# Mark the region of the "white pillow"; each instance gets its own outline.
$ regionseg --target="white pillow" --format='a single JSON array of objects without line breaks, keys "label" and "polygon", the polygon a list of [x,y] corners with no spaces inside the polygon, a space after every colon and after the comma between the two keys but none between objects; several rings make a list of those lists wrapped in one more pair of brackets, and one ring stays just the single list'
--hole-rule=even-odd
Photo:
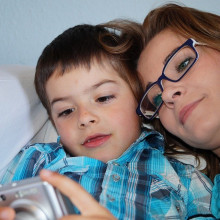
[{"label": "white pillow", "polygon": [[0,136],[0,173],[5,168],[10,161],[19,151],[22,147],[31,142],[47,142],[56,141],[57,134],[48,119],[46,111],[40,102],[34,88],[34,79],[35,69],[34,67],[26,66],[11,65],[9,66],[0,66]]}]

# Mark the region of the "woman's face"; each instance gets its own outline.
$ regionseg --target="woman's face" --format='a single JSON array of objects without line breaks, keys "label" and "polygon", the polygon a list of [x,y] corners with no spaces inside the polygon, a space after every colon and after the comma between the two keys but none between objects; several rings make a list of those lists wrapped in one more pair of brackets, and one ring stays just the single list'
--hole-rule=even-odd
[{"label": "woman's face", "polygon": [[[162,81],[164,91],[162,94],[163,104],[159,111],[159,116],[162,123],[167,130],[182,139],[187,143],[194,147],[213,150],[216,154],[220,155],[220,52],[212,49],[207,46],[198,45],[196,49],[199,55],[199,59],[192,67],[186,75],[179,81],[174,83],[166,80]],[[168,29],[166,29],[154,37],[147,45],[140,57],[138,65],[138,70],[142,78],[145,87],[150,83],[157,81],[161,74],[164,66],[166,57],[175,49],[182,45],[187,39],[175,33]]]}]

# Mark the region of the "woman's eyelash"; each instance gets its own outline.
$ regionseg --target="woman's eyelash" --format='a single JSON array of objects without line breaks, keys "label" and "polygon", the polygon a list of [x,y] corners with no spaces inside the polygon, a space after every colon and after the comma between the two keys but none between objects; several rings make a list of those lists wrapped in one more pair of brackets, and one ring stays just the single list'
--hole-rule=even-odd
[{"label": "woman's eyelash", "polygon": [[191,57],[189,57],[184,60],[179,64],[178,63],[177,69],[176,67],[177,72],[181,72],[185,70],[185,69],[189,67],[189,66],[193,61],[194,59]]},{"label": "woman's eyelash", "polygon": [[57,115],[59,116],[57,117],[67,116],[73,112],[74,112],[74,108],[69,108],[71,109],[68,109],[64,111],[63,111]]}]

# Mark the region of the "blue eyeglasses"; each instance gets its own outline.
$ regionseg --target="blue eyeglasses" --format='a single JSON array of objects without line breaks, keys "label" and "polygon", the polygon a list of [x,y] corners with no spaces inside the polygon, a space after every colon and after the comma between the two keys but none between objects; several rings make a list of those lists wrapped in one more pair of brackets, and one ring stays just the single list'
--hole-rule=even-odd
[{"label": "blue eyeglasses", "polygon": [[199,55],[195,47],[197,45],[206,45],[197,42],[193,39],[188,39],[185,43],[180,46],[168,59],[165,64],[161,75],[157,81],[147,86],[146,90],[142,98],[136,111],[138,115],[143,116],[148,120],[152,120],[157,114],[163,103],[162,97],[163,87],[162,80],[167,80],[175,83],[181,80],[195,63],[199,59]]}]

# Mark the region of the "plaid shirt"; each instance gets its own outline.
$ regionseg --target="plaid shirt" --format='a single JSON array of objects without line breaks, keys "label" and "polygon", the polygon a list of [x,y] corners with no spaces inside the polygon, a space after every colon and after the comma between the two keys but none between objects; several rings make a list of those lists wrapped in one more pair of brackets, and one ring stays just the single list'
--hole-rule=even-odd
[{"label": "plaid shirt", "polygon": [[216,175],[216,176],[214,180],[214,184],[212,197],[212,201],[211,205],[212,204],[211,208],[212,212],[217,219],[220,219],[220,174]]},{"label": "plaid shirt", "polygon": [[161,219],[215,219],[210,212],[210,205],[212,186],[212,182],[192,166],[184,164],[174,159],[169,159],[163,155],[163,140],[162,136],[155,132],[143,132],[136,142],[132,145],[118,158],[105,163],[95,159],[86,157],[72,157],[67,155],[63,148],[59,143],[42,144],[37,144],[24,148],[15,158],[10,164],[6,172],[1,179],[1,184],[19,180],[30,177],[37,176],[40,170],[44,168],[58,172],[65,175],[78,182],[101,204],[110,210],[113,215],[118,219]]}]

